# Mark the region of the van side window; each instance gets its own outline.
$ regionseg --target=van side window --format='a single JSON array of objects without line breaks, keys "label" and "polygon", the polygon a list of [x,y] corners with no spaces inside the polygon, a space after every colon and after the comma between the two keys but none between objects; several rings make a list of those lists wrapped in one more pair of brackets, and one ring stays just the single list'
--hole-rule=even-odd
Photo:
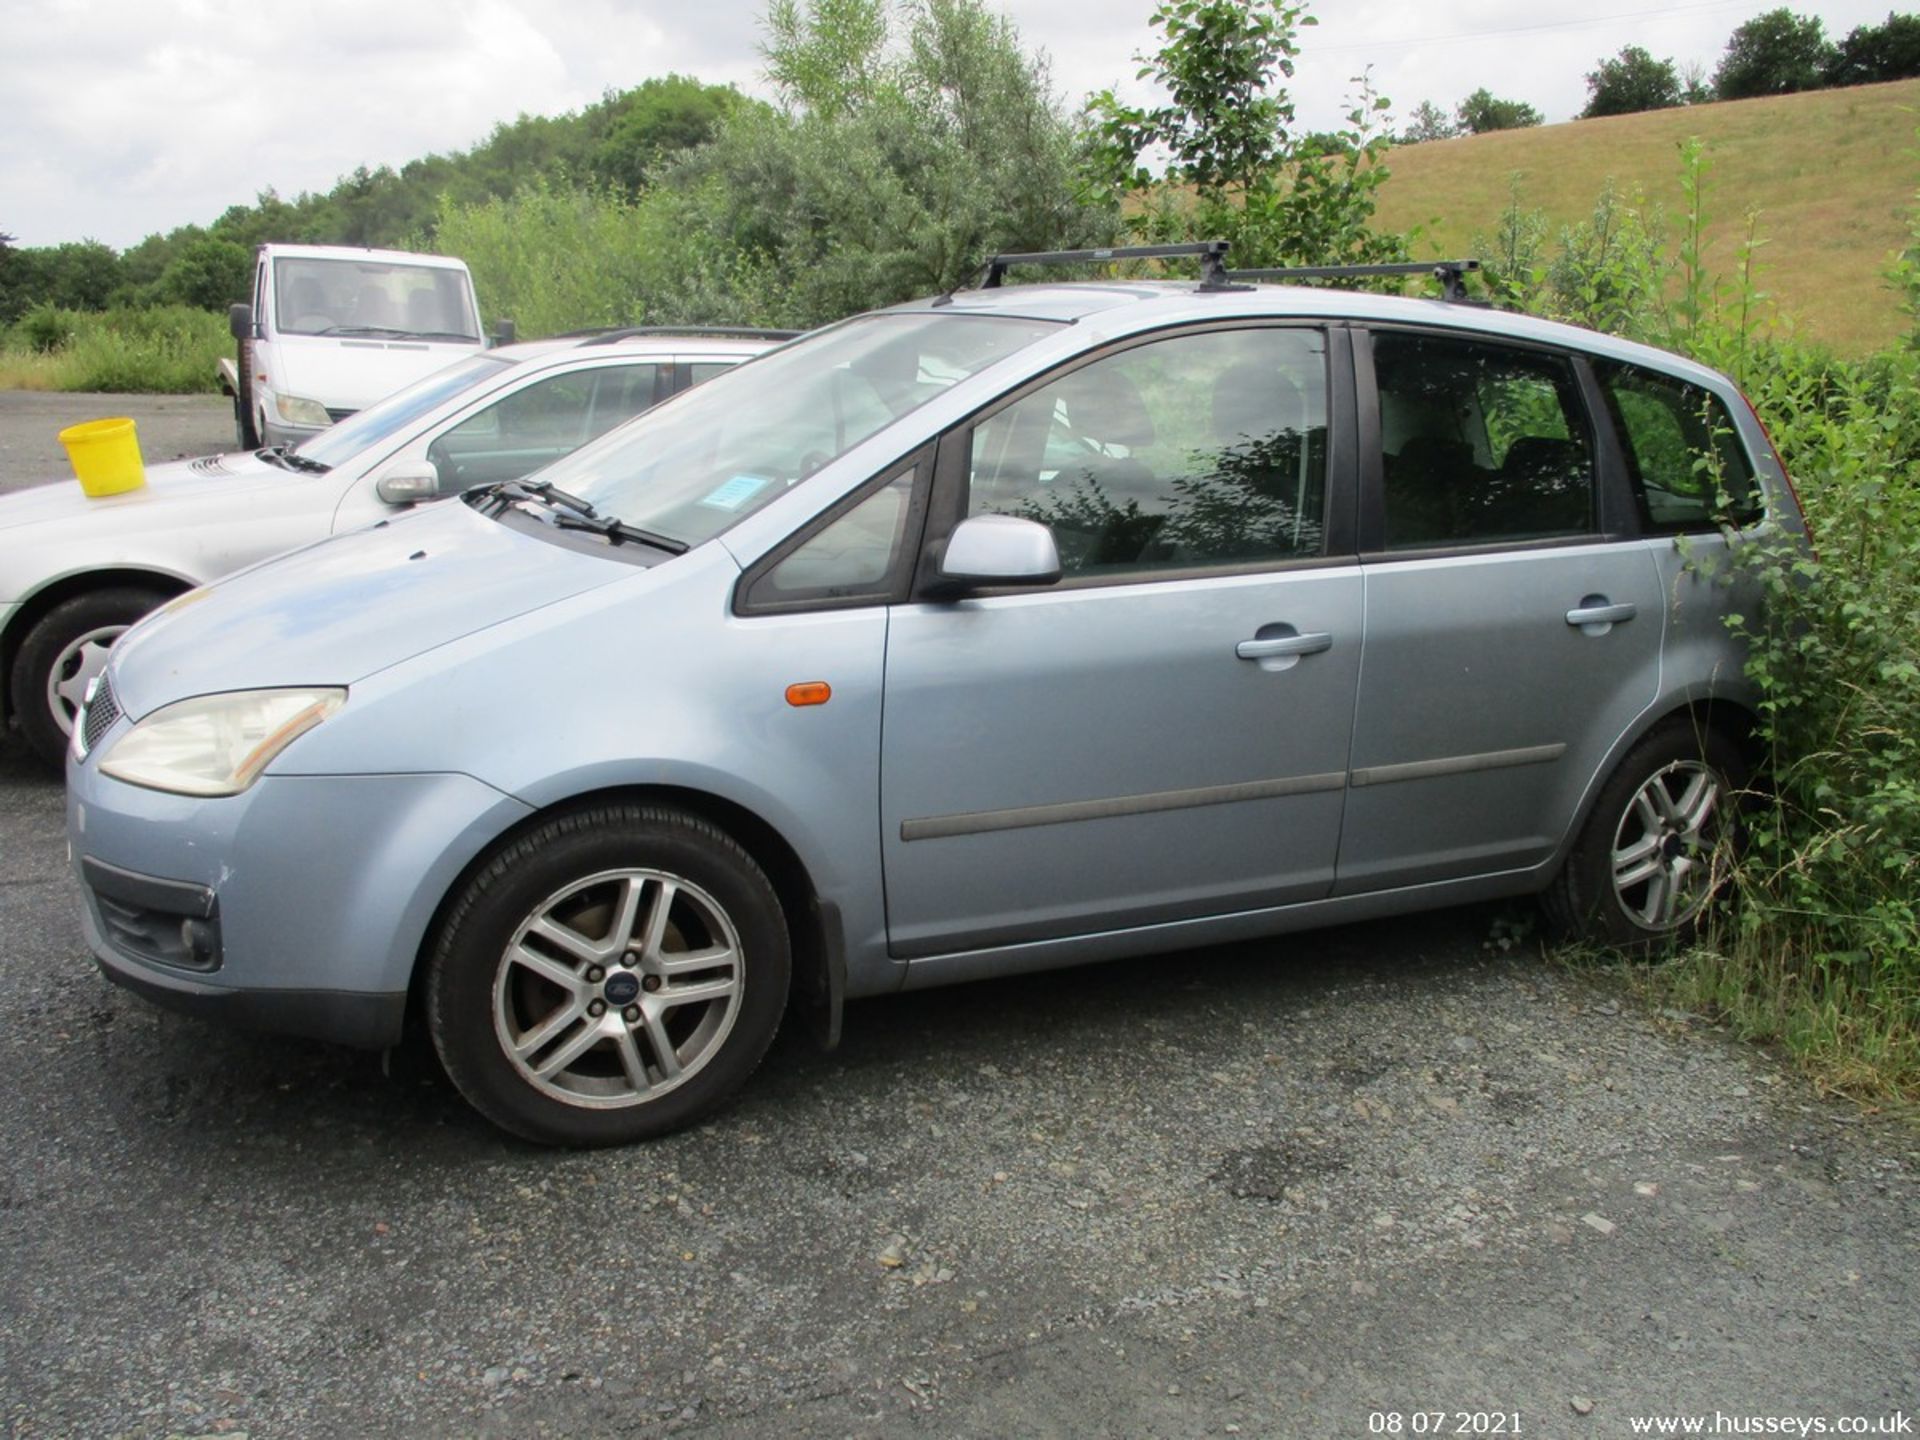
[{"label": "van side window", "polygon": [[1593,452],[1570,359],[1478,340],[1382,331],[1371,336],[1380,407],[1387,548],[1403,549],[1557,538],[1591,533],[1595,525]]},{"label": "van side window", "polygon": [[1661,533],[1715,529],[1722,523],[1747,526],[1763,513],[1752,463],[1720,398],[1703,388],[1666,375],[1617,362],[1596,361],[1595,369],[1621,435],[1643,529]]}]

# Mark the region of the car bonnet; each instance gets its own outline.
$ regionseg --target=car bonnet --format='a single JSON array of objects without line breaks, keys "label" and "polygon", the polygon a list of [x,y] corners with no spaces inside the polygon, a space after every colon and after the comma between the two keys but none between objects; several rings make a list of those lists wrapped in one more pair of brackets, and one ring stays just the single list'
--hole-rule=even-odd
[{"label": "car bonnet", "polygon": [[551,543],[482,516],[465,504],[448,502],[297,550],[180,597],[128,632],[113,651],[110,673],[119,707],[136,718],[188,696],[235,690],[295,686],[347,685],[425,651],[635,573],[629,565]]},{"label": "car bonnet", "polygon": [[282,485],[293,476],[245,451],[184,461],[145,465],[145,484],[134,490],[97,498],[87,496],[75,480],[56,481],[0,495],[0,531],[70,520],[97,526],[104,517],[124,517],[132,524],[152,506],[211,495],[234,496],[239,481]]}]

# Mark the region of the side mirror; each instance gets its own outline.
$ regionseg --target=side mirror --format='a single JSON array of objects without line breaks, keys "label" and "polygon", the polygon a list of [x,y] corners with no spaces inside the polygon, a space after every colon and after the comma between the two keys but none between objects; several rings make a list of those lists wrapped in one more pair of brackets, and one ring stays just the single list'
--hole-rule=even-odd
[{"label": "side mirror", "polygon": [[438,498],[440,494],[440,481],[437,467],[429,460],[410,460],[397,463],[387,469],[378,479],[375,487],[378,497],[389,504],[404,505]]},{"label": "side mirror", "polygon": [[515,322],[509,318],[499,318],[496,323],[495,333],[491,338],[491,345],[496,346],[504,346],[513,344],[516,336]]},{"label": "side mirror", "polygon": [[1053,535],[1049,527],[1027,519],[1000,515],[981,515],[962,521],[950,535],[938,567],[939,590],[951,596],[987,586],[1053,584],[1061,578],[1060,560]]},{"label": "side mirror", "polygon": [[250,304],[236,303],[229,306],[229,327],[232,337],[238,340],[256,339],[253,311]]}]

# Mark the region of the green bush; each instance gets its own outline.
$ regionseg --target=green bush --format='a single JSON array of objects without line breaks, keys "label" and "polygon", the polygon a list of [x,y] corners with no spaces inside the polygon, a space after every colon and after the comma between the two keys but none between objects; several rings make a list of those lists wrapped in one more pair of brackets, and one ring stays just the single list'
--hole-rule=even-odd
[{"label": "green bush", "polygon": [[[1689,998],[1716,1004],[1752,1033],[1785,1040],[1836,1085],[1870,1094],[1913,1094],[1920,1083],[1920,649],[1920,487],[1914,465],[1920,450],[1920,361],[1904,352],[1851,363],[1786,344],[1749,342],[1739,351],[1744,383],[1797,485],[1818,555],[1777,539],[1745,545],[1734,562],[1764,584],[1764,610],[1736,620],[1751,649],[1749,672],[1762,691],[1761,737],[1770,759],[1765,799],[1755,810],[1732,918],[1715,943],[1679,960],[1674,976]],[[1721,335],[1703,349],[1726,351],[1732,337]]]},{"label": "green bush", "polygon": [[216,363],[233,348],[224,317],[181,305],[88,312],[39,308],[10,330],[0,351],[0,383],[22,388],[129,393],[193,393],[217,391]]}]

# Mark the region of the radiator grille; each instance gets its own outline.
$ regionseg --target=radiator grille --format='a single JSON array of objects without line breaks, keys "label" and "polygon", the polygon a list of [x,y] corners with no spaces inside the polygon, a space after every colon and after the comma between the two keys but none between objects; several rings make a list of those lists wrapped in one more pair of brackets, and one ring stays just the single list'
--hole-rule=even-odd
[{"label": "radiator grille", "polygon": [[79,754],[83,759],[120,717],[121,711],[105,671],[99,676],[91,698],[85,705],[79,717],[79,725],[82,743]]}]

